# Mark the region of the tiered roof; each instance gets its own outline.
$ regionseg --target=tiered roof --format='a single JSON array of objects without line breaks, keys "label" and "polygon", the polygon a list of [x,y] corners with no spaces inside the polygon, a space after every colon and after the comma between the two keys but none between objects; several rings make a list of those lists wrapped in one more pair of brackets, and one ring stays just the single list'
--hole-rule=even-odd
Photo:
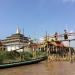
[{"label": "tiered roof", "polygon": [[21,34],[20,30],[19,29],[18,27],[17,30],[15,34],[13,34],[5,39],[1,41],[4,43],[8,43],[15,42],[19,42],[28,43],[29,42],[29,38],[24,36],[25,35]]}]

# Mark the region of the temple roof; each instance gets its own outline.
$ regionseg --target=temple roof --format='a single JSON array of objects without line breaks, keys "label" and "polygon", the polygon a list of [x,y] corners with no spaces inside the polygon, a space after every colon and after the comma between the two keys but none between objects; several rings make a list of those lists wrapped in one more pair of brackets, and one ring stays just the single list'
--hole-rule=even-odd
[{"label": "temple roof", "polygon": [[29,42],[29,38],[24,36],[25,35],[21,34],[21,32],[19,28],[20,27],[18,27],[15,34],[10,35],[12,36],[5,37],[7,38],[1,41],[4,43],[8,43],[15,42],[20,42],[18,41],[23,42],[27,42],[25,43]]},{"label": "temple roof", "polygon": [[13,41],[11,42],[16,41],[22,40],[20,41],[27,41],[25,42],[29,41],[29,38],[24,36],[23,34],[12,34],[12,35],[3,40],[3,42],[8,42],[6,41],[10,42]]},{"label": "temple roof", "polygon": [[26,39],[27,41],[28,37],[26,37],[22,34],[12,34],[12,35],[6,38],[7,39],[24,39],[25,40]]}]

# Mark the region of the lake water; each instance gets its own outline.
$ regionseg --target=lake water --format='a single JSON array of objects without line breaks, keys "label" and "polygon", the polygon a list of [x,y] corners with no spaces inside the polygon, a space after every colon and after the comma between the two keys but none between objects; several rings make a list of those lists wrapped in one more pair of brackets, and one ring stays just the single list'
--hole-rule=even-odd
[{"label": "lake water", "polygon": [[41,62],[37,64],[27,65],[16,67],[5,69],[0,69],[0,75],[75,75],[75,63],[71,63],[66,61],[55,61],[57,62],[53,61],[53,62],[52,62],[45,61]]}]

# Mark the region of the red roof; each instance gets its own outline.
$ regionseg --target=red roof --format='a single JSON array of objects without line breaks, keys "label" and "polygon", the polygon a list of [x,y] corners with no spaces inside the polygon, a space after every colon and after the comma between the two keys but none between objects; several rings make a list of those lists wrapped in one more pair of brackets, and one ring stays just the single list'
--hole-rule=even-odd
[{"label": "red roof", "polygon": [[50,45],[58,46],[59,47],[63,47],[64,46],[62,42],[58,41],[54,41],[56,42],[49,42]]},{"label": "red roof", "polygon": [[32,44],[31,47],[36,48],[37,46],[37,44]]},{"label": "red roof", "polygon": [[60,41],[56,41],[56,45],[60,47],[63,47],[64,46],[62,42]]}]

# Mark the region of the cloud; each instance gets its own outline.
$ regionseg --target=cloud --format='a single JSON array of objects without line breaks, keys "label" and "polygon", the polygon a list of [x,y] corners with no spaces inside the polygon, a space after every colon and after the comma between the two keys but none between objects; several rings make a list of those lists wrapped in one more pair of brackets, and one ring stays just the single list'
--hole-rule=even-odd
[{"label": "cloud", "polygon": [[41,43],[45,40],[44,39],[42,36],[38,41]]}]

